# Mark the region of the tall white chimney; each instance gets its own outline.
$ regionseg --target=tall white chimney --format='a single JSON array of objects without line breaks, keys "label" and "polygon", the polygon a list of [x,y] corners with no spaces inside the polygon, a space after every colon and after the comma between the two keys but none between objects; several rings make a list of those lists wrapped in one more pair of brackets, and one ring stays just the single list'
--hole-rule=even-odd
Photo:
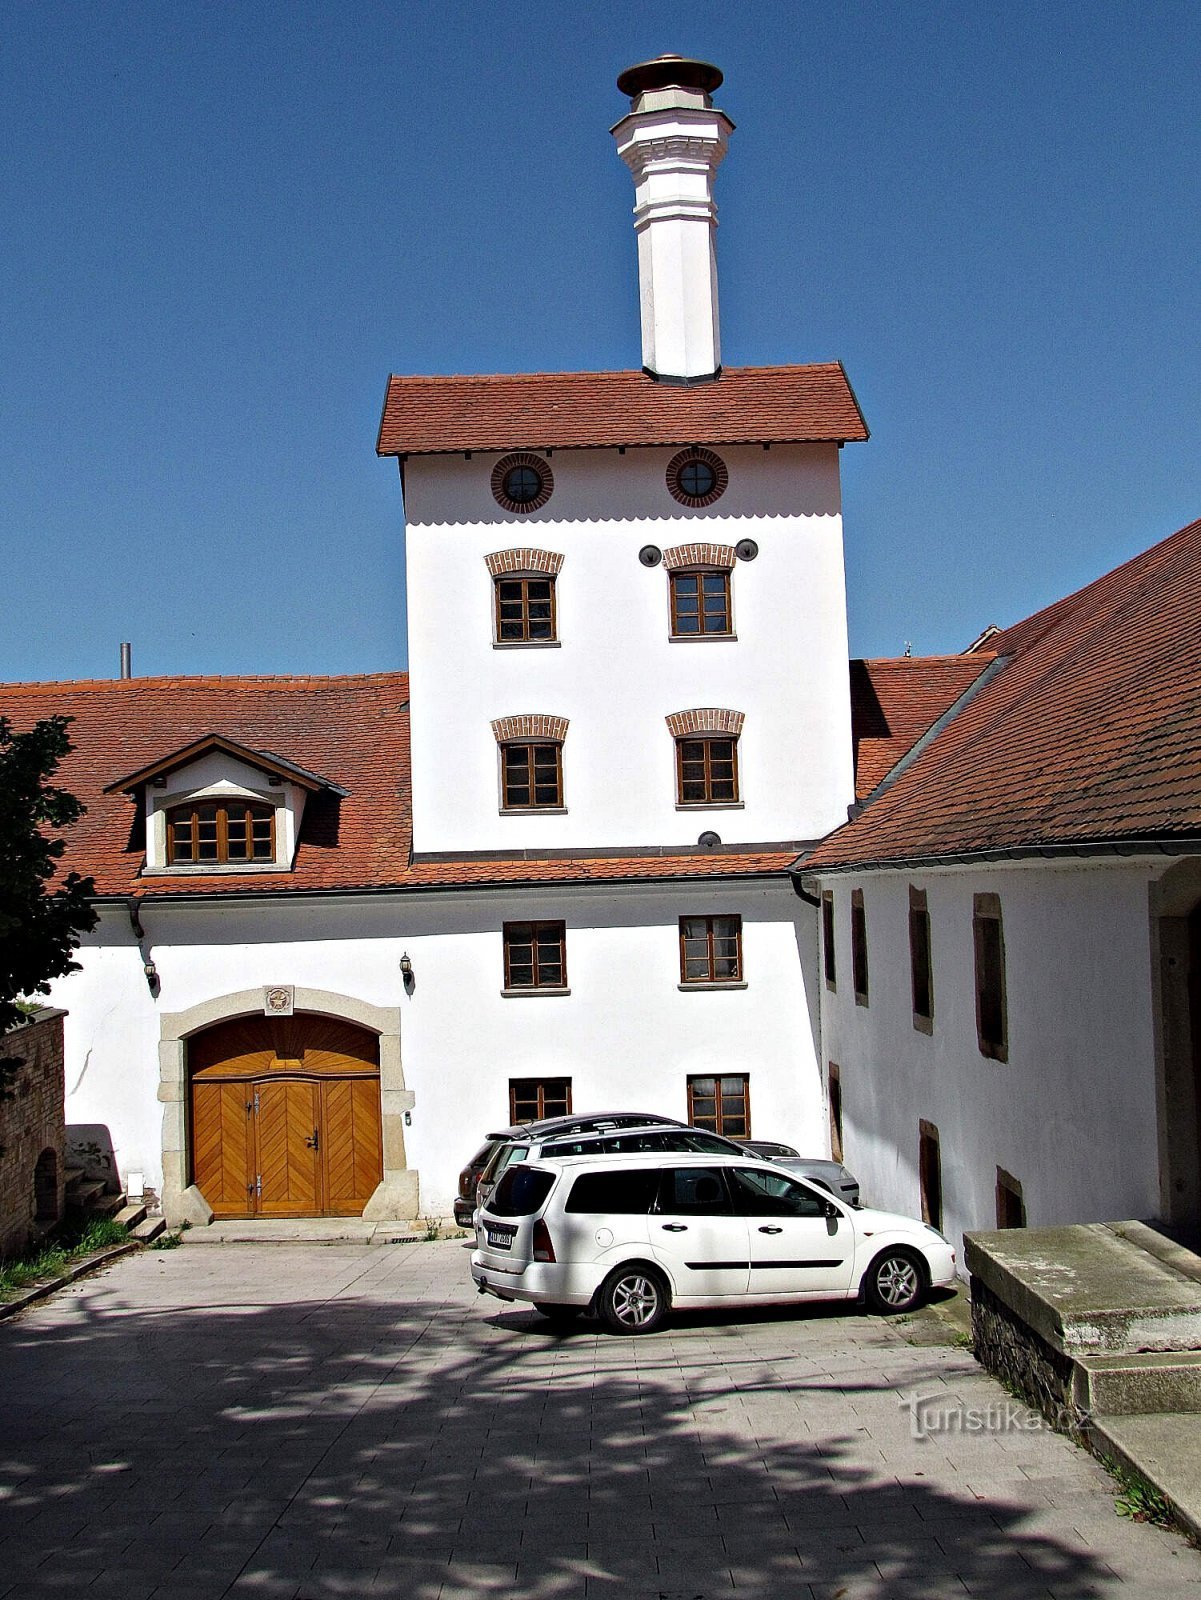
[{"label": "tall white chimney", "polygon": [[625,70],[617,80],[618,89],[631,97],[631,112],[612,129],[619,153],[636,182],[635,225],[638,241],[643,368],[654,377],[667,382],[694,382],[717,376],[721,367],[715,245],[716,213],[712,183],[734,125],[721,111],[713,108],[710,95],[723,81],[722,73],[709,63],[667,55]]}]

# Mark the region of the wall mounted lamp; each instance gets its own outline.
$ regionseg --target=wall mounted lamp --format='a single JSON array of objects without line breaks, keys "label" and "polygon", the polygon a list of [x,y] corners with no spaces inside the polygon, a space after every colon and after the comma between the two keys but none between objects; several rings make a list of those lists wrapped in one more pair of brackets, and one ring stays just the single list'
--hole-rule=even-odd
[{"label": "wall mounted lamp", "polygon": [[160,981],[156,966],[153,960],[147,960],[144,965],[144,974],[150,991],[153,996],[157,997],[160,986]]},{"label": "wall mounted lamp", "polygon": [[399,963],[399,968],[402,978],[402,982],[406,993],[412,993],[414,982],[413,965],[406,951],[401,957]]}]

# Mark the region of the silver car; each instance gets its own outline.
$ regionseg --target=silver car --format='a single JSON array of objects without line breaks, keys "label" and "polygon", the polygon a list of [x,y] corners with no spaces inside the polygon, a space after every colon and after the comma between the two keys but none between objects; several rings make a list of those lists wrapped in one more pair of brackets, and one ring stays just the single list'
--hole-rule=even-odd
[{"label": "silver car", "polygon": [[860,1206],[860,1183],[851,1172],[838,1161],[801,1157],[795,1149],[783,1143],[749,1140],[740,1142],[742,1149],[763,1159],[771,1160],[796,1175],[811,1180],[854,1207]]}]

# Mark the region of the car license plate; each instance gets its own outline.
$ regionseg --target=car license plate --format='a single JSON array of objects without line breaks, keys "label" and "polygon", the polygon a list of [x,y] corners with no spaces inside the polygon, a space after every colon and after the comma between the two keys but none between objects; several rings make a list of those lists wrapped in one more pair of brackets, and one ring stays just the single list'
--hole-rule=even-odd
[{"label": "car license plate", "polygon": [[511,1232],[503,1232],[488,1228],[487,1235],[488,1244],[494,1249],[511,1250],[513,1235]]}]

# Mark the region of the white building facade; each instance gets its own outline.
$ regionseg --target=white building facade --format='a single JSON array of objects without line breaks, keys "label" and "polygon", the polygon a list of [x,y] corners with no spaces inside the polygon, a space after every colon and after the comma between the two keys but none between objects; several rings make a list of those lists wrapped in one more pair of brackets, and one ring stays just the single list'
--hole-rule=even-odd
[{"label": "white building facade", "polygon": [[377,1219],[449,1214],[459,1169],[488,1130],[545,1110],[642,1109],[828,1154],[827,1117],[817,1043],[817,925],[785,869],[844,817],[853,792],[838,448],[867,434],[841,366],[722,369],[718,337],[712,180],[732,125],[710,102],[717,70],[671,57],[622,76],[632,107],[615,131],[636,183],[644,371],[391,381],[379,452],[400,459],[406,527],[410,680],[153,681],[46,688],[36,706],[75,715],[79,748],[65,776],[90,804],[75,866],[98,872],[100,923],[80,947],[80,972],[54,986],[68,1018],[68,1121],[110,1139],[117,1170],[161,1194],[168,1220],[353,1213]]}]

